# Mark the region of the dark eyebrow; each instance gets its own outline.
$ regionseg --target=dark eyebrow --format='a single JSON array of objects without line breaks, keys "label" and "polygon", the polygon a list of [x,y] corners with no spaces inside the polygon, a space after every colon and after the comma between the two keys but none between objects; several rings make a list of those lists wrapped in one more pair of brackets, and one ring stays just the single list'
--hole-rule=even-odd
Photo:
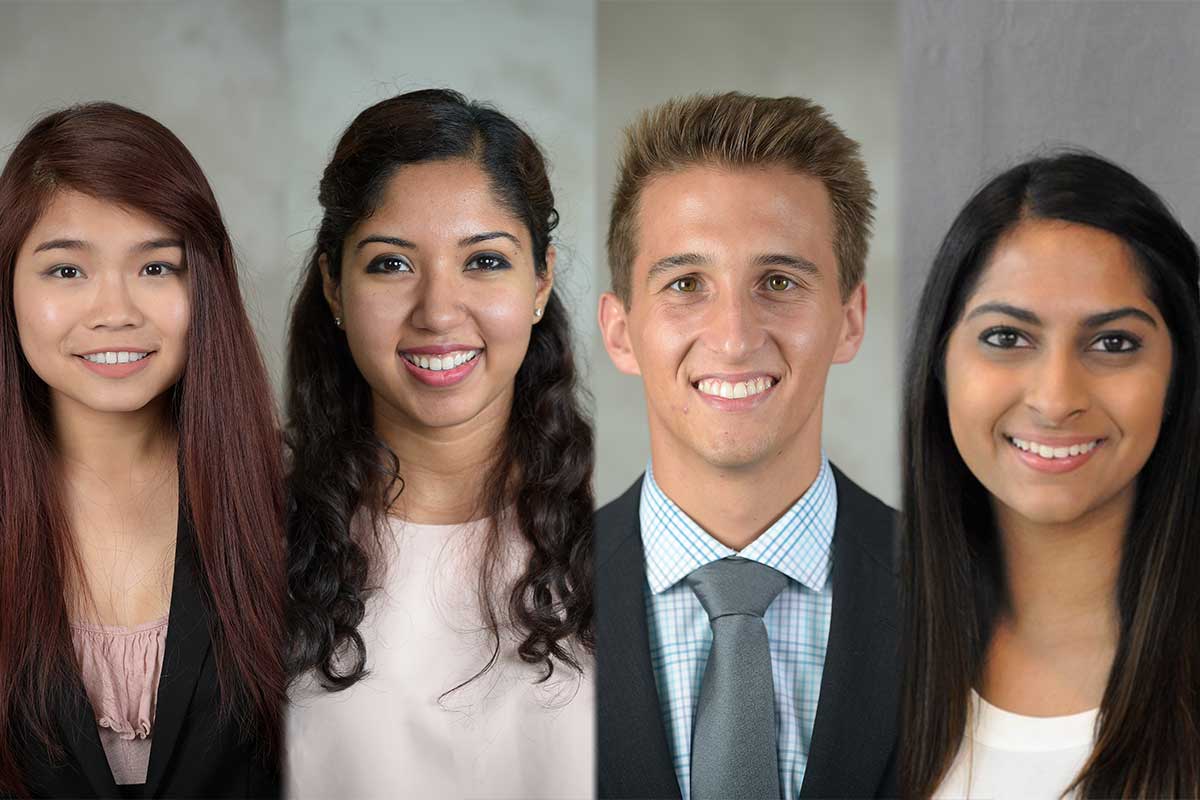
[{"label": "dark eyebrow", "polygon": [[1002,313],[1033,325],[1041,325],[1042,321],[1035,313],[1006,303],[994,302],[981,305],[972,310],[963,321],[967,321],[985,313]]},{"label": "dark eyebrow", "polygon": [[53,239],[40,244],[32,251],[35,253],[53,249],[70,249],[77,250],[88,249],[89,245],[85,241],[74,239]]},{"label": "dark eyebrow", "polygon": [[1090,328],[1097,328],[1119,319],[1130,317],[1142,320],[1157,329],[1157,323],[1150,315],[1143,311],[1134,307],[1125,307],[1100,313],[1087,317],[1081,327]]},{"label": "dark eyebrow", "polygon": [[415,250],[419,249],[415,243],[401,238],[378,235],[372,235],[361,239],[356,245],[355,250],[361,250],[366,244],[375,243],[389,244],[397,247]]},{"label": "dark eyebrow", "polygon": [[701,266],[709,263],[709,258],[695,252],[669,255],[654,262],[650,267],[647,274],[646,282],[650,283],[661,274],[683,267]]},{"label": "dark eyebrow", "polygon": [[519,240],[513,235],[507,232],[501,231],[491,231],[473,235],[459,240],[458,245],[461,247],[468,247],[486,241],[499,238],[508,239],[519,250],[521,246]]},{"label": "dark eyebrow", "polygon": [[782,267],[791,268],[815,277],[820,277],[820,272],[816,265],[810,261],[801,257],[780,253],[766,253],[758,256],[754,259],[754,263],[759,266],[772,267]]},{"label": "dark eyebrow", "polygon": [[145,252],[159,249],[176,248],[183,249],[184,244],[182,240],[169,238],[163,238],[161,239],[149,240],[142,243],[131,248],[131,252]]},{"label": "dark eyebrow", "polygon": [[[1149,324],[1154,328],[1158,327],[1156,321],[1147,313],[1134,307],[1124,307],[1113,310],[1090,315],[1082,321],[1080,327],[1089,329],[1100,327],[1116,320],[1128,317],[1139,319]],[[968,320],[985,313],[992,312],[1006,314],[1030,324],[1041,325],[1042,321],[1037,315],[1030,311],[1004,303],[986,303],[972,310],[965,319]]]}]

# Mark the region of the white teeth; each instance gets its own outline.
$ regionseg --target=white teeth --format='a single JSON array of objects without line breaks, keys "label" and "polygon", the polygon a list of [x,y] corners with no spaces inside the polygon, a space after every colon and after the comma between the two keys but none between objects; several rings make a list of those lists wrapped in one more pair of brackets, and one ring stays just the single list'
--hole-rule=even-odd
[{"label": "white teeth", "polygon": [[476,357],[480,350],[467,350],[465,351],[456,351],[432,357],[406,353],[400,353],[404,359],[418,367],[432,371],[442,371],[451,369],[469,361]]},{"label": "white teeth", "polygon": [[701,393],[726,399],[741,399],[761,393],[774,386],[774,379],[767,377],[760,377],[746,381],[734,383],[717,379],[705,379],[698,382],[697,387]]},{"label": "white teeth", "polygon": [[105,351],[107,352],[96,353],[85,355],[82,357],[93,363],[102,364],[122,364],[134,362],[141,360],[150,354],[143,352],[119,351]]},{"label": "white teeth", "polygon": [[1083,444],[1078,444],[1062,447],[1051,447],[1047,445],[1020,439],[1013,437],[1008,437],[1013,445],[1024,451],[1033,453],[1044,459],[1060,459],[1087,453],[1094,449],[1100,443],[1099,439]]}]

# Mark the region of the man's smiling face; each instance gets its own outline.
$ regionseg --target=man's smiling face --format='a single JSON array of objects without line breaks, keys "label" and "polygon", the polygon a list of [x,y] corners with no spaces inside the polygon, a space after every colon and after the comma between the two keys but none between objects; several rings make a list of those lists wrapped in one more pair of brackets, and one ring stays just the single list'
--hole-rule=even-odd
[{"label": "man's smiling face", "polygon": [[724,470],[749,469],[796,450],[818,452],[824,387],[830,363],[850,361],[862,340],[866,290],[860,285],[843,302],[834,250],[834,222],[829,196],[821,181],[782,166],[739,168],[695,166],[653,178],[640,195],[637,211],[637,243],[628,308],[610,293],[601,300],[601,321],[607,349],[619,369],[644,379],[653,447]]}]

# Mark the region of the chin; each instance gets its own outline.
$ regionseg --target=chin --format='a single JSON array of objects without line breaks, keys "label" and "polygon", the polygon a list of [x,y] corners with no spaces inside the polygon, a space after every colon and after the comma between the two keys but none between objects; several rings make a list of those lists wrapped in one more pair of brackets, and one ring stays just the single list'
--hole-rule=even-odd
[{"label": "chin", "polygon": [[153,402],[154,397],[75,397],[76,402],[88,409],[95,412],[119,414],[140,412]]},{"label": "chin", "polygon": [[716,468],[725,469],[742,469],[750,467],[762,462],[770,452],[770,448],[763,442],[737,441],[724,441],[720,442],[711,442],[701,450],[701,455],[705,461]]},{"label": "chin", "polygon": [[1041,525],[1060,525],[1072,523],[1086,514],[1089,509],[1078,501],[1078,497],[1036,498],[1024,497],[1019,503],[1008,503],[1011,510],[1030,522]]}]

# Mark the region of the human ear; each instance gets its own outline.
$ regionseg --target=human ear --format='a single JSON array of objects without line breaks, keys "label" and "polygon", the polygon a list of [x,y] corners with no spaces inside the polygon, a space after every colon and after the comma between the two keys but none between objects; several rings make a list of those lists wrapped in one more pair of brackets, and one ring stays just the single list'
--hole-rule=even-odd
[{"label": "human ear", "polygon": [[551,244],[547,249],[546,258],[546,267],[544,273],[537,276],[538,287],[535,296],[534,324],[540,320],[548,302],[553,285],[556,260],[556,248]]},{"label": "human ear", "polygon": [[619,371],[632,375],[641,375],[640,369],[633,350],[629,334],[628,311],[622,301],[613,292],[606,292],[600,297],[598,309],[598,319],[605,347],[612,361]]},{"label": "human ear", "polygon": [[330,273],[328,256],[324,253],[320,253],[318,261],[322,279],[323,294],[338,327],[342,327],[341,321],[343,317],[340,294],[340,286],[332,277]]},{"label": "human ear", "polygon": [[842,305],[842,322],[837,346],[834,353],[833,363],[846,363],[852,360],[858,352],[865,334],[865,319],[867,307],[867,291],[865,282],[861,282]]}]

